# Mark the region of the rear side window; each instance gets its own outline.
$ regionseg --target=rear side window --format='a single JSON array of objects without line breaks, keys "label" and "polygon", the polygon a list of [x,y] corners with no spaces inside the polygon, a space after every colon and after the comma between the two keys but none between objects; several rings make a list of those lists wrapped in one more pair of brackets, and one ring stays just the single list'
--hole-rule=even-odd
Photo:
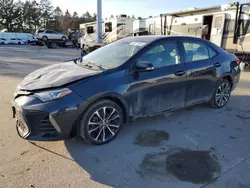
[{"label": "rear side window", "polygon": [[183,41],[183,45],[185,50],[185,62],[192,62],[196,61],[205,60],[210,58],[208,49],[206,44],[205,44],[201,42]]}]

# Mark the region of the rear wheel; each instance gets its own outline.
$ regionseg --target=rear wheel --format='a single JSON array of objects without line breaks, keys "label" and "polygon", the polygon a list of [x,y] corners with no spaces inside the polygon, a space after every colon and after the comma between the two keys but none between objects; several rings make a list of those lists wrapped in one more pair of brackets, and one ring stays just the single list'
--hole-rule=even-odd
[{"label": "rear wheel", "polygon": [[215,91],[210,101],[209,100],[209,105],[214,108],[223,108],[228,102],[230,98],[231,94],[232,87],[229,81],[225,79],[223,79],[218,82],[218,83]]},{"label": "rear wheel", "polygon": [[113,140],[118,134],[124,121],[124,117],[122,109],[115,103],[113,101],[107,100],[101,100],[91,105],[83,115],[80,121],[78,128],[78,136],[90,144],[99,145],[105,144]]}]

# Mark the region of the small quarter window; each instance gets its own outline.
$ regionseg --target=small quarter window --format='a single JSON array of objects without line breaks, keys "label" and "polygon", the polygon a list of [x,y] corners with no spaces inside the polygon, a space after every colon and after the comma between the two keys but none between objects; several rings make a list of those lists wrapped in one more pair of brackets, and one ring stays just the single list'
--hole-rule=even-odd
[{"label": "small quarter window", "polygon": [[217,54],[214,49],[213,49],[210,47],[208,47],[209,54],[210,58],[212,58],[216,56]]}]

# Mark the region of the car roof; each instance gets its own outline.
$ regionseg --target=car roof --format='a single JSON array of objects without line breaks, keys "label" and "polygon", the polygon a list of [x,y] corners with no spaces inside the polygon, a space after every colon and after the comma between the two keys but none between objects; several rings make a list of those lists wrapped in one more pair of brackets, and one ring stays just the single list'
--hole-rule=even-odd
[{"label": "car roof", "polygon": [[148,44],[153,42],[156,41],[167,39],[178,40],[176,39],[187,40],[193,40],[203,42],[210,45],[211,46],[219,52],[224,52],[224,50],[215,44],[210,41],[200,38],[188,36],[167,36],[153,35],[150,35],[146,36],[142,36],[128,37],[120,40],[120,41],[125,42],[144,42],[148,43]]},{"label": "car roof", "polygon": [[167,36],[153,35],[150,35],[146,36],[141,36],[129,37],[122,39],[122,41],[127,42],[146,42],[150,43],[157,40],[168,39],[177,39],[190,40],[194,40],[194,39],[196,40],[205,41],[204,39],[196,38],[197,37],[183,36]]}]

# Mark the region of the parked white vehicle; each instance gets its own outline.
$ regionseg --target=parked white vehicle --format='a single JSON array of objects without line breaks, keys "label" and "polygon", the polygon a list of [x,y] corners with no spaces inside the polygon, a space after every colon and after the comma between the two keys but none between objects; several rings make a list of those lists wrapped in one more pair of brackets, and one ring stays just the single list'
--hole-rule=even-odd
[{"label": "parked white vehicle", "polygon": [[27,44],[28,43],[21,40],[23,39],[17,38],[11,38],[9,42],[9,44],[19,44],[19,45],[23,44]]},{"label": "parked white vehicle", "polygon": [[0,44],[8,44],[8,41],[4,38],[0,38]]},{"label": "parked white vehicle", "polygon": [[42,29],[38,30],[36,32],[36,37],[39,39],[41,39],[45,41],[50,40],[61,40],[65,41],[67,40],[67,36],[63,34],[57,32],[53,30],[49,30]]},{"label": "parked white vehicle", "polygon": [[0,38],[3,40],[0,40],[0,43],[3,44],[28,44],[34,42],[38,41],[37,40],[35,36],[33,34],[29,33],[22,33],[6,32],[0,32]]}]

